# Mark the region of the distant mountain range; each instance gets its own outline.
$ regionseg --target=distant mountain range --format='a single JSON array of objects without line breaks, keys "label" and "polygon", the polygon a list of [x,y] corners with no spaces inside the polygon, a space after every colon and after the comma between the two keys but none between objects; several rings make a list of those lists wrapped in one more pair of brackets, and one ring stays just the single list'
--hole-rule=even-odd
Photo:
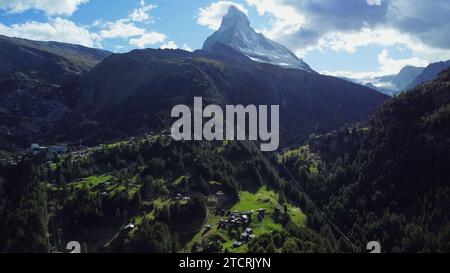
[{"label": "distant mountain range", "polygon": [[405,66],[398,74],[379,77],[374,78],[368,82],[363,82],[347,78],[347,80],[353,81],[357,83],[363,84],[369,87],[388,95],[393,96],[397,94],[402,91],[406,91],[412,89],[418,85],[423,83],[429,81],[436,79],[440,72],[450,67],[450,61],[446,61],[433,63],[424,68],[423,67]]},{"label": "distant mountain range", "polygon": [[[167,128],[171,125],[170,111],[173,106],[181,103],[191,105],[195,96],[202,96],[205,103],[228,104],[280,105],[281,145],[287,144],[313,133],[326,132],[346,124],[361,121],[370,115],[388,97],[369,88],[333,77],[321,75],[313,71],[286,48],[259,35],[255,36],[244,15],[232,8],[222,24],[223,28],[231,24],[241,30],[230,45],[216,40],[221,40],[220,30],[205,41],[205,50],[190,52],[181,50],[157,49],[134,50],[124,54],[113,54],[106,51],[53,42],[40,42],[4,37],[0,38],[0,129],[1,149],[23,148],[33,142],[49,143],[60,142],[77,143],[81,140],[92,144]],[[259,45],[266,43],[266,61],[256,60],[249,50],[254,41]],[[289,59],[293,66],[269,63],[276,57]],[[240,39],[251,42],[236,49],[236,42]]]},{"label": "distant mountain range", "polygon": [[386,83],[390,84],[390,86],[388,84],[388,88],[391,87],[392,90],[398,90],[398,91],[407,89],[410,84],[424,71],[424,67],[405,66],[399,73],[395,75],[385,76],[377,78],[379,82]]}]

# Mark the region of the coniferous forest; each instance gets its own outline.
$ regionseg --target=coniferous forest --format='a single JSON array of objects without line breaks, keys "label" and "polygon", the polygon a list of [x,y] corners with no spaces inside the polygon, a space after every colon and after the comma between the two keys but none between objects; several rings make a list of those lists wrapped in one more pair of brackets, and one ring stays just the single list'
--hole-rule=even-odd
[{"label": "coniferous forest", "polygon": [[[261,153],[253,142],[177,142],[164,132],[127,139],[112,143],[76,149],[48,160],[39,156],[25,156],[16,164],[1,164],[0,197],[0,244],[2,252],[52,252],[65,251],[65,241],[79,240],[84,252],[254,252],[258,253],[293,252],[362,252],[367,241],[379,241],[386,252],[448,252],[450,239],[450,188],[448,183],[450,155],[450,71],[445,71],[434,81],[420,86],[383,104],[367,122],[346,126],[326,134],[313,134],[302,143],[293,145],[277,153]],[[235,226],[224,222],[244,212],[251,218],[250,222]],[[239,245],[247,228],[252,238]]]}]

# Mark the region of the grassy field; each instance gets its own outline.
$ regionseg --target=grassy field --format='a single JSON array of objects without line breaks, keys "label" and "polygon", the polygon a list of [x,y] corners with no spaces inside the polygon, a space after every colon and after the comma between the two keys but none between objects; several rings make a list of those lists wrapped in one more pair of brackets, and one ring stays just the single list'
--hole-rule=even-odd
[{"label": "grassy field", "polygon": [[76,188],[81,188],[86,186],[90,188],[92,188],[99,185],[109,181],[113,180],[114,177],[110,175],[108,175],[104,174],[106,175],[94,176],[88,177],[83,179],[82,181],[74,183]]},{"label": "grassy field", "polygon": [[[253,216],[253,220],[250,226],[253,230],[253,233],[258,236],[275,231],[279,231],[283,229],[282,225],[274,221],[274,212],[276,207],[282,208],[278,202],[278,194],[273,191],[268,189],[265,187],[261,187],[257,192],[253,193],[244,191],[240,193],[240,201],[233,206],[230,210],[243,212],[246,211],[254,211]],[[207,232],[203,229],[198,232],[188,245],[186,251],[190,251],[190,247],[195,243],[199,243],[203,240],[210,238],[219,239],[223,241],[223,248],[236,253],[243,253],[247,252],[247,245],[245,244],[237,248],[232,247],[233,243],[235,240],[231,238],[227,230],[218,229],[218,224],[221,219],[226,217],[212,214],[214,209],[210,208],[206,223],[211,224],[212,228]],[[306,222],[306,216],[302,213],[300,209],[290,204],[287,205],[292,222],[300,226],[304,226]],[[266,210],[265,218],[261,221],[257,219],[256,215],[257,210],[261,208]]]},{"label": "grassy field", "polygon": [[296,158],[302,161],[309,166],[308,170],[310,174],[315,175],[319,174],[320,163],[321,165],[321,160],[319,156],[311,151],[309,145],[304,145],[306,146],[302,146],[295,149],[285,151],[279,154],[277,157],[278,162],[280,163],[295,157]]}]

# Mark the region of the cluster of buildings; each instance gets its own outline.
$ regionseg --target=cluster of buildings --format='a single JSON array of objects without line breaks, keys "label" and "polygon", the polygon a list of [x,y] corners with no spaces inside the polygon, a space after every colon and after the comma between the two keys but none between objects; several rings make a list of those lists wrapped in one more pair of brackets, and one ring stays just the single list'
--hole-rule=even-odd
[{"label": "cluster of buildings", "polygon": [[247,226],[251,223],[253,211],[245,212],[235,212],[237,211],[229,213],[228,219],[220,219],[218,228],[228,229],[232,229]]},{"label": "cluster of buildings", "polygon": [[[245,212],[235,212],[230,212],[228,219],[221,219],[219,223],[219,228],[228,229],[240,228],[241,227],[245,228],[244,232],[240,236],[240,241],[233,241],[233,247],[237,248],[241,246],[245,243],[256,237],[253,233],[253,229],[249,227],[252,220],[253,211]],[[265,216],[265,209],[262,208],[257,210],[257,217],[259,221],[263,220]]]},{"label": "cluster of buildings", "polygon": [[179,193],[175,196],[174,200],[178,201],[181,200],[189,201],[191,198],[188,196],[183,196],[183,194],[181,193]]},{"label": "cluster of buildings", "polygon": [[29,156],[41,158],[45,160],[53,160],[55,155],[60,154],[64,154],[68,152],[68,145],[66,144],[55,145],[47,147],[34,143],[30,147],[23,151],[10,156],[9,157],[0,159],[0,163],[6,163],[12,165],[16,165],[24,159],[31,157]]},{"label": "cluster of buildings", "polygon": [[31,147],[26,151],[28,152],[34,156],[43,156],[47,159],[49,160],[53,159],[54,156],[58,154],[63,154],[68,152],[68,145],[66,144],[55,145],[47,147],[43,146],[38,145],[40,144],[34,143],[36,144],[31,144]]},{"label": "cluster of buildings", "polygon": [[[254,211],[242,212],[235,211],[231,212],[224,213],[229,215],[227,219],[220,219],[218,227],[224,229],[231,229],[249,226],[251,224]],[[265,209],[262,208],[257,210],[257,217],[259,221],[263,220],[265,216]]]}]

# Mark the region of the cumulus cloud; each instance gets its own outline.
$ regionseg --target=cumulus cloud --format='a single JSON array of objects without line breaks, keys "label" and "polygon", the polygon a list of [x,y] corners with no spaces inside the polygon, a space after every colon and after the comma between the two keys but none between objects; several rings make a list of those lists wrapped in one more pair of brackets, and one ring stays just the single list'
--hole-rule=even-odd
[{"label": "cumulus cloud", "polygon": [[174,41],[168,41],[168,42],[160,46],[161,49],[178,49],[178,47]]},{"label": "cumulus cloud", "polygon": [[199,25],[206,26],[214,30],[219,29],[221,24],[222,18],[227,13],[230,6],[233,5],[243,12],[248,16],[248,10],[241,4],[229,1],[218,1],[204,8],[200,8],[198,13],[197,22]]},{"label": "cumulus cloud", "polygon": [[260,15],[271,15],[273,18],[270,28],[263,30],[266,35],[289,45],[293,45],[304,48],[316,45],[323,36],[329,33],[340,31],[349,31],[358,30],[364,27],[373,26],[382,20],[387,11],[386,5],[376,6],[369,6],[365,0],[348,0],[344,1],[332,0],[319,0],[315,1],[301,0],[247,0],[248,5],[255,6]]},{"label": "cumulus cloud", "polygon": [[450,1],[446,0],[435,0],[431,1],[415,0],[401,1],[403,0],[391,0],[388,5],[387,18],[388,23],[403,32],[408,33],[418,38],[424,43],[433,47],[444,48],[450,48],[450,35],[448,35],[448,31],[450,28]]},{"label": "cumulus cloud", "polygon": [[45,23],[33,21],[20,24],[14,24],[10,26],[7,26],[0,23],[0,34],[8,36],[28,39],[46,41],[55,41],[69,43],[78,44],[90,47],[99,46],[99,38],[97,34],[91,32],[85,28],[77,25],[73,22],[62,18],[54,18]]},{"label": "cumulus cloud", "polygon": [[151,4],[147,4],[144,0],[140,0],[140,7],[136,9],[133,10],[130,14],[128,18],[133,21],[140,22],[150,22],[152,21],[152,17],[149,12],[157,7],[157,5]]},{"label": "cumulus cloud", "polygon": [[[270,15],[273,19],[270,27],[263,30],[266,35],[300,51],[327,44],[323,40],[332,38],[336,44],[342,44],[344,41],[338,41],[340,35],[347,45],[344,47],[339,46],[332,49],[349,49],[353,50],[359,46],[367,45],[356,36],[367,37],[367,31],[383,29],[393,32],[402,33],[397,37],[390,36],[392,43],[403,43],[407,40],[416,40],[428,47],[446,49],[450,48],[450,36],[444,34],[450,27],[450,2],[446,0],[425,1],[421,0],[385,0],[381,1],[349,0],[344,1],[338,0],[318,0],[314,1],[304,0],[247,0],[248,4],[255,7],[261,15]],[[348,35],[342,36],[342,33],[352,33],[353,42],[347,39]],[[384,39],[377,38],[375,43]],[[411,37],[405,40],[405,35]]]},{"label": "cumulus cloud", "polygon": [[98,20],[91,24],[91,27],[98,28],[98,36],[100,40],[121,38],[122,39],[129,39],[127,44],[139,48],[143,48],[159,44],[164,43],[161,47],[170,48],[177,47],[174,41],[167,42],[168,37],[163,33],[149,30],[141,23],[151,23],[152,17],[149,12],[157,7],[156,5],[148,4],[143,0],[139,1],[139,8],[132,10],[128,17],[113,21],[106,21]]},{"label": "cumulus cloud", "polygon": [[380,71],[385,75],[395,74],[399,72],[402,68],[408,65],[419,67],[424,67],[428,65],[428,61],[425,60],[419,57],[414,57],[402,59],[394,59],[390,57],[389,52],[385,49],[383,49],[381,53],[378,56],[378,61],[380,64]]},{"label": "cumulus cloud", "polygon": [[79,5],[83,4],[88,2],[90,0],[26,0],[0,0],[0,9],[5,10],[11,13],[20,13],[32,9],[39,10],[43,11],[49,15],[71,15],[77,10]]},{"label": "cumulus cloud", "polygon": [[190,51],[191,52],[194,50],[186,43],[184,43],[183,46],[183,50]]},{"label": "cumulus cloud", "polygon": [[[378,71],[354,74],[351,76],[362,77],[385,75],[389,73],[397,73],[403,65],[425,65],[429,62],[450,59],[450,36],[446,34],[450,28],[450,1],[446,0],[425,1],[421,0],[344,0],[246,0],[248,4],[256,9],[260,15],[267,15],[272,18],[270,26],[260,31],[269,37],[284,44],[301,57],[313,50],[356,52],[359,48],[374,44],[384,47],[398,45],[403,45],[411,51],[412,57],[400,60],[391,59],[387,51],[382,51],[378,57],[380,66]],[[338,71],[337,74],[346,75],[351,72]]]},{"label": "cumulus cloud", "polygon": [[144,34],[137,38],[130,39],[129,44],[138,48],[144,48],[148,46],[156,45],[156,44],[165,42],[167,38],[165,34],[157,32],[148,32]]},{"label": "cumulus cloud", "polygon": [[410,66],[423,67],[427,66],[430,63],[424,59],[419,57],[415,57],[399,59],[395,59],[391,57],[387,49],[383,49],[377,57],[379,65],[379,70],[375,71],[365,72],[336,71],[321,71],[322,74],[330,75],[338,77],[342,77],[349,78],[353,79],[365,84],[366,83],[372,82],[375,78],[383,76],[396,74],[404,67],[410,65]]},{"label": "cumulus cloud", "polygon": [[138,27],[133,23],[131,23],[125,20],[117,20],[119,21],[112,22],[100,23],[100,25],[103,29],[99,31],[99,36],[104,39],[123,38],[127,38],[144,34],[145,33],[145,29]]},{"label": "cumulus cloud", "polygon": [[[85,46],[102,48],[102,43],[109,39],[125,39],[129,45],[139,48],[143,48],[160,44],[164,47],[170,48],[177,47],[174,41],[168,41],[167,35],[146,28],[142,23],[148,23],[151,19],[149,12],[156,7],[156,5],[148,4],[143,0],[139,1],[139,8],[132,10],[130,14],[125,18],[114,21],[104,21],[100,19],[87,26],[80,26],[72,21],[58,17],[49,17],[46,22],[29,21],[24,23],[19,24],[5,25],[0,22],[0,34],[8,36],[23,38],[34,40],[50,41],[54,41],[84,45]],[[87,2],[90,0],[83,0],[33,1],[29,0],[19,1],[8,1],[0,0],[0,8],[6,9],[10,12],[20,12],[32,8],[45,10],[49,14],[64,13],[69,14],[75,10],[78,4]],[[122,44],[120,47],[115,46],[114,48],[120,50],[124,49]],[[45,6],[47,2],[52,2],[54,5]]]}]

